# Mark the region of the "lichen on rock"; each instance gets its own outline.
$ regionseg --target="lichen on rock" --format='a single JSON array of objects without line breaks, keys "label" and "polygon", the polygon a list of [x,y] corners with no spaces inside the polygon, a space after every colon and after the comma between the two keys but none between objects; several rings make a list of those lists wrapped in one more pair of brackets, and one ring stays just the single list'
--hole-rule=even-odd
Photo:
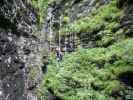
[{"label": "lichen on rock", "polygon": [[[1,6],[0,11],[0,100],[37,100],[36,96],[34,93],[34,89],[29,89],[29,87],[33,87],[36,88],[39,83],[41,79],[41,71],[42,61],[42,57],[41,53],[45,47],[42,38],[44,36],[36,36],[35,33],[40,31],[38,30],[34,30],[36,29],[37,21],[37,13],[33,6],[32,6],[30,1],[24,0],[1,0],[0,5]],[[34,69],[34,67],[38,69],[38,73],[37,74],[33,79],[29,78],[29,73],[32,68]],[[28,86],[31,81],[32,80],[33,82],[32,86]]]}]

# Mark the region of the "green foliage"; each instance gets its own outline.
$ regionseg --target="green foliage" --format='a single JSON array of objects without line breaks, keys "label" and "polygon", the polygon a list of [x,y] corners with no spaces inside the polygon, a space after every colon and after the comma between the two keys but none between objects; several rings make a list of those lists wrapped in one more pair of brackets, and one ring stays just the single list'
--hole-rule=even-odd
[{"label": "green foliage", "polygon": [[63,18],[63,22],[62,20],[63,24],[67,24],[69,22],[70,18],[68,16],[64,16]]},{"label": "green foliage", "polygon": [[35,66],[35,67],[30,68],[29,71],[30,69],[29,74],[29,79],[33,81],[34,81],[35,77],[37,76],[39,72],[39,68]]},{"label": "green foliage", "polygon": [[37,94],[38,100],[47,100],[47,95],[48,91],[47,90],[44,86],[44,85],[45,84],[43,80],[42,83],[35,92]]},{"label": "green foliage", "polygon": [[[122,16],[123,12],[122,10],[117,8],[117,4],[116,1],[118,0],[112,0],[109,4],[101,6],[96,10],[94,10],[86,17],[80,18],[82,19],[77,20],[73,23],[72,23],[61,29],[61,35],[67,35],[67,33],[77,33],[78,36],[82,39],[86,38],[84,37],[93,38],[93,40],[95,40],[97,46],[104,46],[106,47],[122,38],[119,38],[119,35],[121,36],[121,34],[116,34],[118,33],[116,32],[120,30],[120,22],[119,24],[120,19]],[[87,39],[86,41],[82,41],[84,42],[88,41]]]},{"label": "green foliage", "polygon": [[123,73],[128,71],[132,71],[133,73],[133,66],[132,68],[133,62],[132,63],[133,54],[130,52],[133,52],[133,39],[129,39],[122,41],[111,46],[107,48],[102,48],[82,49],[78,50],[78,51],[71,54],[67,54],[64,58],[64,61],[61,62],[59,67],[57,64],[55,60],[54,59],[48,67],[48,73],[45,75],[44,82],[43,86],[47,88],[51,88],[57,96],[61,97],[64,100],[116,100],[122,97],[117,96],[113,96],[116,94],[127,93],[126,96],[130,95],[129,96],[131,99],[131,93],[125,91],[125,85],[121,84],[120,80],[119,79],[119,75]]},{"label": "green foliage", "polygon": [[38,10],[38,23],[41,24],[45,21],[44,20],[45,15],[48,5],[49,0],[32,0],[32,3],[34,7]]},{"label": "green foliage", "polygon": [[[62,31],[79,33],[84,32],[90,32],[95,30],[99,30],[101,27],[105,26],[106,28],[110,28],[117,27],[119,25],[117,21],[117,23],[114,23],[114,22],[119,20],[119,15],[120,17],[122,13],[120,9],[117,8],[116,4],[116,0],[113,0],[112,2],[107,5],[102,6],[98,9],[95,11],[93,11],[93,13],[87,17],[82,18],[78,20],[77,20],[73,23],[68,26],[68,29],[64,30],[66,29],[62,30]],[[109,23],[112,22],[111,24]],[[115,24],[115,27],[114,25]]]},{"label": "green foliage", "polygon": [[[79,37],[82,39],[84,35],[87,37],[91,36],[95,39],[92,40],[95,41],[98,47],[97,48],[85,49],[80,49],[77,51],[71,54],[66,54],[63,61],[59,64],[56,62],[55,57],[52,56],[50,65],[48,66],[48,70],[46,75],[44,75],[44,79],[38,91],[39,100],[47,100],[47,96],[43,94],[47,93],[47,89],[51,89],[54,93],[54,94],[58,96],[64,100],[117,100],[122,99],[122,97],[126,98],[127,100],[133,98],[132,95],[133,91],[132,87],[128,86],[124,86],[126,85],[124,83],[120,81],[119,76],[123,73],[130,71],[133,72],[133,39],[131,38],[126,39],[123,33],[124,29],[120,28],[120,24],[119,22],[122,15],[122,11],[116,7],[116,0],[112,0],[109,4],[101,6],[100,8],[95,11],[94,11],[87,17],[82,18],[78,20],[64,28],[61,29],[61,35],[64,35],[68,33],[78,33]],[[66,23],[70,20],[67,16],[62,20]],[[51,2],[49,0],[45,0],[46,4],[46,5]],[[36,7],[38,8],[41,7],[40,5]],[[42,11],[41,14],[39,15],[42,15]],[[48,61],[43,61],[46,62]]]},{"label": "green foliage", "polygon": [[55,3],[62,1],[60,0],[30,0],[32,1],[32,5],[38,10],[38,23],[41,24],[43,23],[45,18],[47,9],[49,4],[51,4],[55,2],[57,2]]}]

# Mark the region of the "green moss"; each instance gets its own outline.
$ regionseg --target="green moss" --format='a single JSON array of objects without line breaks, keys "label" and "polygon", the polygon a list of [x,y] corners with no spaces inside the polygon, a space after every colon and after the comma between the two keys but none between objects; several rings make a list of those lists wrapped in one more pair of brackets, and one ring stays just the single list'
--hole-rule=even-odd
[{"label": "green moss", "polygon": [[30,67],[29,78],[32,82],[38,74],[39,72],[39,71],[38,67],[32,67],[31,69]]},{"label": "green moss", "polygon": [[32,5],[37,9],[38,13],[38,24],[40,25],[44,23],[44,20],[46,16],[47,12],[48,5],[54,3],[54,2],[58,3],[62,0],[30,0],[32,1]]},{"label": "green moss", "polygon": [[38,23],[41,24],[44,22],[44,17],[47,15],[45,15],[48,5],[49,0],[32,0],[32,3],[34,7],[38,10]]}]

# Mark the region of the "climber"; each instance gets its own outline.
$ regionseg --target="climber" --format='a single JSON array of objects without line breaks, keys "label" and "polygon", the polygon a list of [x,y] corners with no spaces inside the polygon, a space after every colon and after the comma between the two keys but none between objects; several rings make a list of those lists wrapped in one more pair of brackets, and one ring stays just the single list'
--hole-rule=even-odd
[{"label": "climber", "polygon": [[73,43],[71,42],[69,42],[66,44],[67,52],[69,52],[69,53],[74,51],[73,48]]},{"label": "climber", "polygon": [[56,58],[59,63],[61,61],[63,56],[61,51],[60,47],[57,47],[56,50]]}]

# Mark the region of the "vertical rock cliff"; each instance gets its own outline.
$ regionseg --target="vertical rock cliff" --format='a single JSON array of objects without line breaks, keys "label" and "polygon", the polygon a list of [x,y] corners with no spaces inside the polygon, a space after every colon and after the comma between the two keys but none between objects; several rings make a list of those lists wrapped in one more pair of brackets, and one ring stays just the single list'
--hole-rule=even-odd
[{"label": "vertical rock cliff", "polygon": [[[77,20],[85,17],[92,13],[92,12],[100,7],[100,6],[108,4],[111,1],[109,0],[77,0],[59,0],[55,1],[53,0],[53,2],[48,5],[47,14],[47,16],[45,22],[45,30],[48,36],[47,40],[51,42],[51,45],[57,45],[61,44],[61,45],[63,48],[65,44],[66,46],[65,42],[67,43],[72,42],[75,47],[78,45],[79,45],[78,40],[75,41],[73,40],[77,38],[74,32],[67,32],[67,35],[65,35],[62,31],[62,29],[67,30],[68,25],[77,21]],[[51,38],[52,36],[52,40]]]},{"label": "vertical rock cliff", "polygon": [[40,80],[41,80],[41,69],[42,63],[41,58],[42,60],[42,55],[41,53],[45,47],[43,41],[43,36],[39,34],[41,33],[41,32],[37,30],[36,26],[37,22],[37,14],[36,10],[32,7],[30,0],[1,0],[0,3],[0,100],[37,100],[36,94],[35,96],[34,94],[34,90],[37,86],[38,85]]}]

